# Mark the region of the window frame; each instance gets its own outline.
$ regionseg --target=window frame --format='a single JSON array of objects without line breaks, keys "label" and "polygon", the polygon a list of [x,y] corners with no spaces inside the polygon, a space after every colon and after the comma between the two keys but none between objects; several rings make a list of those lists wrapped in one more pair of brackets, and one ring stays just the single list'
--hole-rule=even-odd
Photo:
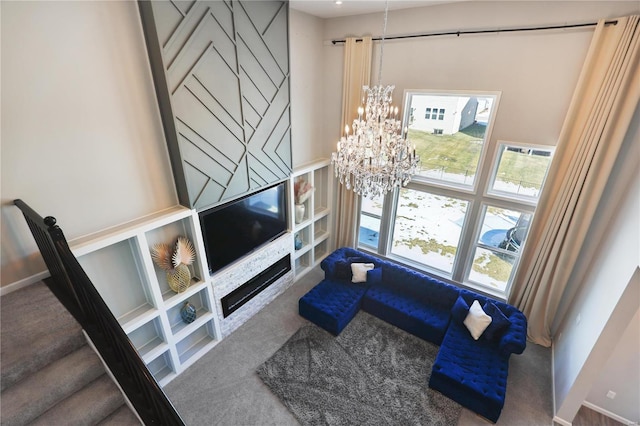
[{"label": "window frame", "polygon": [[478,172],[480,169],[479,165],[483,164],[486,159],[487,155],[490,155],[492,142],[490,136],[492,135],[500,102],[502,91],[475,91],[453,90],[448,91],[427,89],[405,89],[403,96],[403,129],[409,122],[409,116],[406,112],[411,110],[411,96],[415,94],[419,95],[471,97],[493,97],[492,108],[492,113],[487,125],[483,146],[479,157],[473,185],[467,185],[435,179],[417,174],[412,177],[412,181],[421,182],[444,188],[451,188],[471,194],[476,193],[479,187],[479,179]]},{"label": "window frame", "polygon": [[[451,274],[436,268],[392,253],[393,235],[400,192],[397,188],[384,196],[380,219],[378,246],[375,253],[386,258],[397,261],[415,269],[431,273],[446,281],[461,287],[467,287],[503,299],[507,298],[512,286],[513,278],[519,267],[521,254],[528,241],[526,237],[518,253],[504,250],[506,254],[516,257],[514,264],[504,291],[470,280],[470,274],[477,246],[497,253],[502,249],[495,247],[485,247],[479,242],[488,206],[534,214],[539,198],[516,196],[518,195],[492,190],[499,165],[501,146],[550,151],[552,161],[556,146],[499,140],[492,137],[499,110],[501,91],[470,91],[414,90],[406,89],[404,95],[404,122],[408,124],[411,107],[411,95],[422,94],[438,96],[460,96],[493,97],[492,111],[487,123],[483,146],[479,158],[473,185],[463,185],[418,175],[414,175],[411,181],[405,188],[439,196],[463,200],[468,203],[467,209],[462,226]],[[358,237],[357,246],[366,251],[372,251],[372,245],[361,245]],[[544,188],[551,161],[541,185],[540,194]],[[357,225],[359,230],[362,212],[360,203]]]},{"label": "window frame", "polygon": [[[500,165],[499,161],[501,152],[500,148],[501,146],[535,150],[550,151],[550,165],[553,160],[556,147],[547,145],[508,141],[504,140],[497,140],[494,155],[491,173],[484,190],[484,196],[507,201],[515,199],[521,202],[529,205],[536,206],[540,198],[523,195],[514,194],[503,191],[492,189],[492,187],[495,183],[495,179]],[[541,194],[546,182],[549,172],[549,166],[542,181],[539,194]]]},{"label": "window frame", "polygon": [[[519,253],[512,252],[495,247],[488,246],[479,242],[481,236],[483,221],[488,207],[495,207],[505,209],[517,210],[523,213],[529,213],[535,216],[535,205],[532,206],[528,204],[519,203],[516,205],[510,201],[497,199],[489,197],[480,207],[479,215],[474,224],[474,228],[472,234],[472,239],[469,248],[463,275],[464,279],[460,282],[467,286],[480,289],[491,294],[505,298],[509,295],[513,282],[513,278],[519,265],[521,254],[527,243],[528,239],[523,242]],[[474,254],[477,247],[483,248],[495,252],[502,252],[508,255],[514,256],[516,259],[506,286],[504,291],[501,292],[483,284],[470,279],[470,273],[473,266]]]},{"label": "window frame", "polygon": [[[386,221],[381,217],[381,226],[379,247],[384,248],[384,252],[377,252],[388,258],[409,265],[415,269],[426,271],[449,280],[454,280],[454,273],[459,268],[458,264],[461,258],[456,254],[453,264],[451,274],[426,264],[421,263],[399,255],[392,253],[393,236],[393,232],[395,228],[396,215],[391,215],[391,211],[397,211],[397,207],[400,194],[400,190],[396,189],[385,196],[383,207],[383,215],[388,204],[389,212],[387,216],[390,220]],[[412,181],[402,189],[418,191],[438,196],[458,199],[468,203],[466,212],[460,234],[460,241],[470,225],[469,221],[469,212],[472,208],[473,200],[464,196],[452,195],[441,188],[425,188],[423,185],[417,184]],[[385,238],[383,242],[382,238],[383,234],[382,229],[386,223],[388,225],[385,231]],[[391,202],[387,203],[388,198]]]}]

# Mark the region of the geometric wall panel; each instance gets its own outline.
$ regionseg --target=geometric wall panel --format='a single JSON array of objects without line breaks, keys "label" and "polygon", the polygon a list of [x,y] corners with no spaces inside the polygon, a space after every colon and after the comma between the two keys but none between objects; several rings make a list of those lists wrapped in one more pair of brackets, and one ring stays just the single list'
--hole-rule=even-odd
[{"label": "geometric wall panel", "polygon": [[288,1],[264,1],[214,0],[210,1],[140,1],[139,6],[157,94],[180,202],[189,207],[203,210],[290,177],[292,168],[290,117],[290,84],[288,38]]}]

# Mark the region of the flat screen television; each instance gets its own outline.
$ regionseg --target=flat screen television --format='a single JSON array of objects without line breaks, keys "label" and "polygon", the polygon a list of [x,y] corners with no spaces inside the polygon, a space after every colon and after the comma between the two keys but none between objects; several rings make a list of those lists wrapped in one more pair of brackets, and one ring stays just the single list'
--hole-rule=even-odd
[{"label": "flat screen television", "polygon": [[210,274],[212,274],[278,237],[286,232],[288,228],[286,198],[286,182],[282,182],[258,192],[219,206],[200,212],[199,217]]}]

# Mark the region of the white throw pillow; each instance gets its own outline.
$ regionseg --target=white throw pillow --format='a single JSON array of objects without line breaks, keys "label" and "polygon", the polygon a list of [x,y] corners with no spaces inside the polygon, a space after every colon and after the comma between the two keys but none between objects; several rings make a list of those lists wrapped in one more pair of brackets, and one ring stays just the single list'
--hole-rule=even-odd
[{"label": "white throw pillow", "polygon": [[467,328],[474,339],[478,340],[479,338],[492,321],[492,318],[484,312],[481,306],[477,300],[474,300],[465,319],[463,323]]},{"label": "white throw pillow", "polygon": [[367,278],[367,271],[374,269],[374,263],[351,263],[352,277],[352,282],[357,283],[366,282]]}]

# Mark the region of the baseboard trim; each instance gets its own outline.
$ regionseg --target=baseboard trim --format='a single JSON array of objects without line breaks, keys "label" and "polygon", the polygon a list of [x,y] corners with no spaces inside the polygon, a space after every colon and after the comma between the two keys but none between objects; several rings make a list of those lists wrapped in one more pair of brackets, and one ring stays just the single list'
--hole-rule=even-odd
[{"label": "baseboard trim", "polygon": [[21,289],[49,277],[50,275],[48,271],[44,271],[25,278],[7,285],[0,287],[0,297],[5,296],[5,295]]},{"label": "baseboard trim", "polygon": [[565,420],[559,417],[555,416],[553,418],[553,422],[564,426],[572,426],[572,423]]},{"label": "baseboard trim", "polygon": [[552,337],[551,346],[551,365],[552,395],[552,410],[555,420],[555,414],[557,413],[556,404],[555,378],[555,342]]},{"label": "baseboard trim", "polygon": [[637,423],[618,415],[598,406],[587,401],[583,401],[582,405],[590,409],[606,416],[610,418],[626,425],[637,425]]}]

